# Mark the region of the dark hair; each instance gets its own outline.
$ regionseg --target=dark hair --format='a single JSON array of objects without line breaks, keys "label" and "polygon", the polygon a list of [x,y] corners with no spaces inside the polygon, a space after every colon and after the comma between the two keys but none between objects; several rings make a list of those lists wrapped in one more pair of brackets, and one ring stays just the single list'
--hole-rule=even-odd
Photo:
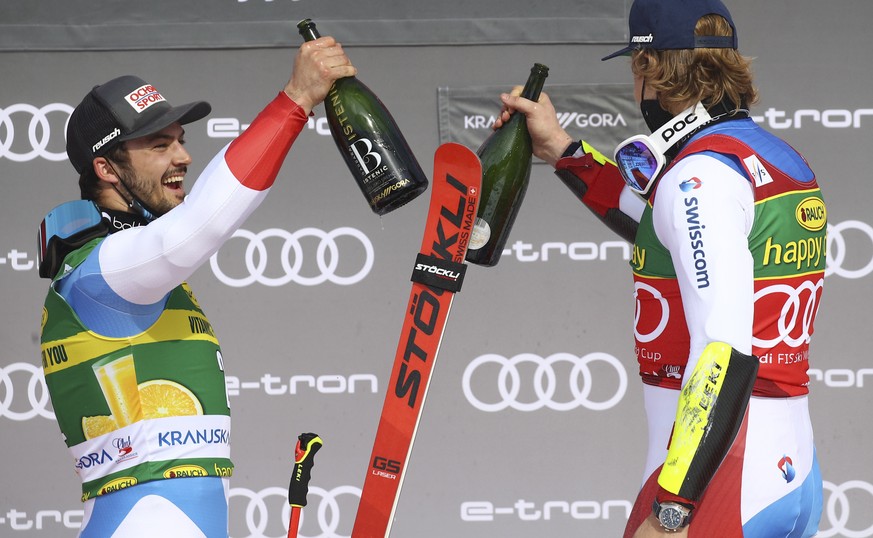
[{"label": "dark hair", "polygon": [[[758,95],[753,83],[750,58],[742,56],[733,48],[697,48],[693,49],[661,50],[643,49],[633,53],[631,63],[634,74],[645,78],[647,86],[657,91],[660,104],[665,110],[672,110],[678,106],[687,107],[699,101],[708,106],[716,104],[727,98],[737,107],[748,107],[757,101]],[[719,15],[706,15],[697,22],[695,34],[699,36],[729,36],[733,33],[729,23]]]},{"label": "dark hair", "polygon": [[[94,171],[93,166],[87,166],[79,178],[80,195],[82,199],[87,200],[97,201],[102,190],[100,180]],[[104,156],[123,169],[128,169],[130,164],[129,156],[125,142],[114,145]]]}]

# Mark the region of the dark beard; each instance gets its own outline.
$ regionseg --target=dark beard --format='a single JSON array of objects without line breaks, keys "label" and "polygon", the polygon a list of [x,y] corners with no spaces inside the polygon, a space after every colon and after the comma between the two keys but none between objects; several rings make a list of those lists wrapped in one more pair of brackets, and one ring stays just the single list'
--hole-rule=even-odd
[{"label": "dark beard", "polygon": [[[137,187],[142,183],[133,171],[125,167],[119,173],[119,179],[127,195],[120,192],[127,203],[129,208],[136,214],[150,221],[163,215],[175,206],[167,207],[154,206],[145,202],[140,194],[132,187]],[[159,184],[158,189],[162,189],[162,185]]]}]

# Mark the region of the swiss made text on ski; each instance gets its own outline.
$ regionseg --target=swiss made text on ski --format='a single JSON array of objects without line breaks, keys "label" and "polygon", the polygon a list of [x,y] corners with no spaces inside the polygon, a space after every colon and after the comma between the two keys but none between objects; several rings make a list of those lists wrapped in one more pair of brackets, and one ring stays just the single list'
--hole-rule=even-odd
[{"label": "swiss made text on ski", "polygon": [[396,353],[351,538],[384,538],[389,535],[431,376],[455,292],[460,290],[466,267],[464,261],[478,207],[482,174],[479,160],[475,153],[460,144],[447,143],[440,146],[435,153],[431,198],[421,250],[417,257],[412,277],[413,284]]}]

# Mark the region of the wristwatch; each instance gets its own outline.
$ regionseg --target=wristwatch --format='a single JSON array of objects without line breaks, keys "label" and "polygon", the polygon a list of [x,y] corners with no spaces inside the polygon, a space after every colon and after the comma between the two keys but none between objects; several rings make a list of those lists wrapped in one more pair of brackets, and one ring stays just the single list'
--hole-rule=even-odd
[{"label": "wristwatch", "polygon": [[688,525],[690,517],[691,509],[677,502],[667,502],[659,503],[656,498],[653,504],[653,512],[663,529],[668,532],[674,532]]}]

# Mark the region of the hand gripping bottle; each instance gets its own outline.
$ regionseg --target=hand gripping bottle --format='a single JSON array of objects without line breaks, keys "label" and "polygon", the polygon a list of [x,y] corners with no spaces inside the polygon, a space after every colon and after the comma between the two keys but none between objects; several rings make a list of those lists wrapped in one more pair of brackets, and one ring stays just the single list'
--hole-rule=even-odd
[{"label": "hand gripping bottle", "polygon": [[[498,263],[528,185],[532,161],[532,144],[524,114],[514,112],[510,119],[484,141],[477,151],[482,163],[483,175],[480,203],[476,221],[465,259],[472,263],[485,266],[493,266]],[[537,102],[548,73],[548,67],[537,62],[533,68],[520,96]]]}]

